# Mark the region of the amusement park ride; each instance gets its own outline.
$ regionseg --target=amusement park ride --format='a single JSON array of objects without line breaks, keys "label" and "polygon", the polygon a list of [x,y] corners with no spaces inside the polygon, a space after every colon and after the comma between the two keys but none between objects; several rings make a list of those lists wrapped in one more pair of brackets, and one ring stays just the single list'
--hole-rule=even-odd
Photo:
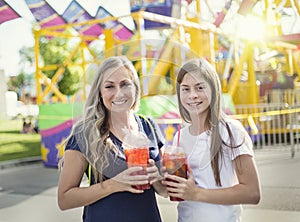
[{"label": "amusement park ride", "polygon": [[[223,1],[224,5],[222,10],[216,11],[213,6],[212,1],[182,1],[177,1],[135,1],[131,1],[131,7],[139,5],[131,14],[119,17],[105,16],[84,21],[70,22],[66,24],[43,27],[43,24],[38,24],[34,29],[36,65],[37,98],[37,102],[40,106],[40,115],[41,133],[44,138],[42,142],[42,153],[44,161],[50,165],[54,163],[49,162],[49,146],[55,146],[59,157],[62,152],[61,141],[50,145],[45,142],[50,134],[49,128],[55,127],[55,120],[51,125],[44,123],[49,116],[49,95],[56,95],[60,111],[67,104],[84,101],[88,93],[86,85],[88,84],[86,75],[89,65],[94,64],[101,64],[102,59],[108,56],[125,54],[135,65],[140,77],[142,90],[142,104],[141,110],[157,118],[158,123],[166,124],[164,129],[167,137],[174,133],[170,125],[179,123],[179,116],[175,114],[170,119],[164,115],[168,110],[163,110],[160,114],[150,111],[142,106],[146,105],[145,98],[157,102],[157,106],[165,106],[163,100],[169,100],[165,103],[172,104],[175,111],[176,102],[174,98],[176,70],[188,59],[195,57],[206,57],[215,67],[221,79],[225,102],[234,107],[227,110],[229,114],[233,114],[254,132],[263,128],[260,118],[269,114],[261,110],[254,110],[254,106],[267,102],[266,96],[260,94],[260,88],[265,83],[258,81],[257,75],[267,75],[271,72],[283,72],[288,76],[293,77],[293,94],[288,105],[296,108],[278,111],[280,115],[290,113],[298,113],[299,111],[296,106],[300,84],[300,33],[288,33],[283,31],[285,24],[282,16],[288,10],[295,13],[295,19],[299,19],[300,9],[299,0],[234,0]],[[77,42],[69,56],[62,64],[43,65],[39,56],[39,40],[42,36],[73,39]],[[67,66],[78,66],[82,68],[82,76],[83,86],[79,94],[69,97],[61,93],[57,85]],[[133,20],[135,28],[131,37],[122,39],[116,34],[117,28],[112,28],[112,24],[116,24],[125,19]],[[171,16],[151,12],[151,3],[163,4],[167,2],[172,2]],[[85,27],[83,31],[100,24],[103,30],[100,36],[89,35],[80,31],[72,33],[62,31],[71,28]],[[101,41],[104,49],[100,56],[96,54],[90,47],[92,41]],[[238,26],[231,29],[237,29],[244,26],[243,33],[225,31],[229,24],[236,24],[240,22]],[[247,18],[255,18],[256,31],[261,31],[254,34],[246,30],[254,32],[247,22]],[[42,72],[46,70],[57,70],[51,80]],[[77,64],[72,62],[73,56],[78,53],[82,56],[81,63]],[[168,90],[162,92],[160,88],[162,82],[169,84]],[[247,105],[247,109],[242,112],[235,108],[242,104]],[[157,24],[155,28],[147,29],[147,24],[152,23]],[[72,125],[72,120],[69,120],[68,126]],[[204,14],[208,15],[209,19],[204,18]],[[271,117],[276,110],[269,113]],[[69,109],[72,114],[74,107]],[[156,37],[151,37],[154,32]],[[61,124],[63,120],[56,122]],[[262,134],[269,132],[265,130]],[[155,107],[159,110],[163,108]]]},{"label": "amusement park ride", "polygon": [[[189,14],[188,5],[183,3],[186,9],[183,15],[182,7],[178,9],[177,18],[151,13],[141,9],[127,16],[119,17],[108,16],[102,19],[93,19],[86,21],[42,28],[38,27],[34,29],[36,57],[36,72],[37,82],[44,82],[45,88],[39,83],[37,100],[39,104],[45,103],[48,93],[54,93],[61,102],[68,102],[67,96],[60,93],[56,85],[65,68],[70,65],[72,58],[77,52],[81,52],[82,63],[77,65],[81,66],[84,74],[89,64],[95,63],[100,64],[103,57],[94,54],[87,43],[101,38],[104,43],[103,56],[117,55],[122,54],[125,47],[130,47],[126,54],[135,63],[141,78],[147,78],[147,85],[142,84],[144,89],[143,95],[157,95],[159,83],[168,74],[171,79],[175,76],[176,70],[184,61],[191,57],[205,57],[216,67],[222,81],[224,93],[228,93],[232,98],[235,104],[256,104],[260,102],[258,87],[256,80],[256,73],[269,71],[271,61],[275,62],[277,66],[281,66],[281,71],[291,75],[295,74],[300,75],[299,60],[299,54],[300,33],[284,34],[282,29],[285,24],[279,19],[284,8],[293,8],[299,15],[300,9],[299,2],[294,0],[278,1],[265,0],[261,1],[249,0],[224,2],[224,7],[221,12],[215,14],[215,22],[211,23],[201,19],[201,0],[194,2],[194,15]],[[39,60],[39,41],[40,36],[48,36],[64,38],[80,38],[81,40],[63,64],[54,64],[50,66],[42,66]],[[264,21],[264,38],[247,39],[247,36],[241,37],[236,33],[227,33],[222,30],[222,22],[233,5],[239,8],[227,15],[233,17],[232,13],[241,18],[247,16],[256,16],[258,21]],[[108,23],[119,20],[129,16],[135,23],[134,35],[129,39],[121,40],[113,34],[113,29],[106,29]],[[87,26],[92,26],[96,24],[103,24],[104,29],[101,37],[97,36],[82,35],[78,32],[72,36],[61,31],[70,27]],[[158,32],[163,32],[165,36],[160,39],[149,39],[145,25],[145,21],[159,22],[163,27],[156,27]],[[50,82],[44,74],[43,70],[58,70]],[[240,80],[246,72],[246,81]],[[253,11],[254,7],[260,8],[259,12]],[[247,28],[251,29],[250,25],[242,24]],[[261,33],[254,33],[259,37]],[[84,91],[83,98],[87,95]],[[160,47],[154,44],[160,43]],[[260,24],[256,24],[258,29]]]}]

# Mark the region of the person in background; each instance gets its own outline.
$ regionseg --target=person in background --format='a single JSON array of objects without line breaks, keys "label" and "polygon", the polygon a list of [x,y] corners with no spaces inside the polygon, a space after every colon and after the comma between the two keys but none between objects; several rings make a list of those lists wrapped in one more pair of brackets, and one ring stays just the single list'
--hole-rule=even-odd
[{"label": "person in background", "polygon": [[31,118],[23,118],[23,123],[21,133],[24,134],[30,134],[37,133],[36,129],[35,131],[35,127],[32,123]]},{"label": "person in background", "polygon": [[187,157],[188,171],[188,179],[166,174],[163,182],[167,187],[168,195],[185,199],[178,204],[178,221],[183,222],[232,222],[241,221],[241,217],[242,209],[241,204],[258,204],[260,200],[260,186],[258,174],[254,158],[252,141],[242,125],[238,120],[231,119],[223,113],[221,102],[221,86],[219,78],[215,70],[211,64],[203,58],[190,60],[180,68],[177,78],[177,95],[180,114],[186,125],[175,135],[173,144],[183,147],[185,153]]},{"label": "person in background", "polygon": [[[161,218],[156,199],[155,192],[162,195],[167,196],[165,188],[161,183],[162,178],[158,169],[160,158],[160,148],[164,145],[164,140],[158,127],[150,117],[145,118],[135,114],[140,98],[140,89],[138,76],[131,62],[124,56],[109,57],[101,64],[100,69],[92,85],[86,102],[82,119],[75,124],[66,144],[58,187],[58,204],[61,210],[69,209],[84,206],[83,222],[115,222],[119,221],[126,222],[160,222]],[[143,132],[150,140],[149,151],[150,157],[147,169],[147,175],[134,175],[143,168],[138,166],[128,168],[125,160],[124,147],[122,143],[125,135],[124,129],[129,129],[135,132]],[[150,182],[151,189],[145,190],[135,189],[133,185],[140,185]],[[84,173],[89,177],[90,186],[80,186]]]}]

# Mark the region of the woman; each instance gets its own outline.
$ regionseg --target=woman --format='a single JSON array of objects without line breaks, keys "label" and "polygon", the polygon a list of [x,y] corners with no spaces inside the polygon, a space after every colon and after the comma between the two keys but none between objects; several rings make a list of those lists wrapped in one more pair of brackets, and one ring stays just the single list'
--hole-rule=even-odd
[{"label": "woman", "polygon": [[[177,77],[177,93],[180,115],[187,124],[180,132],[175,135],[174,144],[183,147],[187,157],[188,169],[188,179],[183,178],[167,174],[163,182],[167,187],[168,192],[170,196],[178,197],[186,200],[179,203],[178,208],[178,221],[187,222],[198,222],[202,221],[209,222],[226,222],[241,221],[241,208],[240,204],[257,204],[260,199],[260,192],[259,181],[254,159],[251,139],[240,122],[229,118],[222,112],[221,99],[221,87],[218,75],[212,66],[204,59],[192,59],[182,66]],[[178,140],[180,144],[176,144]]]},{"label": "woman", "polygon": [[[58,188],[58,204],[61,210],[84,206],[83,222],[103,221],[107,222],[114,221],[147,221],[152,222],[161,220],[155,196],[155,191],[162,195],[165,189],[161,184],[161,177],[155,163],[160,161],[159,149],[163,146],[163,140],[157,126],[151,119],[143,118],[135,114],[134,110],[138,107],[140,90],[138,76],[131,62],[125,57],[109,57],[101,64],[99,72],[94,81],[84,109],[83,118],[75,125],[67,143]],[[136,175],[143,167],[127,167],[125,160],[124,149],[122,145],[126,130],[130,129],[133,132],[141,132],[148,136],[150,143],[149,153],[150,157],[147,169],[147,175]],[[79,187],[85,171],[89,177],[90,187]],[[153,186],[148,190],[137,190],[134,185],[141,185],[150,182]],[[88,170],[90,165],[92,170]]]}]

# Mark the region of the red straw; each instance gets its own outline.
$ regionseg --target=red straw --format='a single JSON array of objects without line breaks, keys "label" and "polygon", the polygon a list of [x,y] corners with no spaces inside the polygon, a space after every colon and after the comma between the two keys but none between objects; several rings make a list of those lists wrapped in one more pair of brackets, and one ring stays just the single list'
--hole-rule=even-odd
[{"label": "red straw", "polygon": [[180,146],[180,131],[181,127],[179,123],[177,126],[178,134],[177,142],[177,146]]}]

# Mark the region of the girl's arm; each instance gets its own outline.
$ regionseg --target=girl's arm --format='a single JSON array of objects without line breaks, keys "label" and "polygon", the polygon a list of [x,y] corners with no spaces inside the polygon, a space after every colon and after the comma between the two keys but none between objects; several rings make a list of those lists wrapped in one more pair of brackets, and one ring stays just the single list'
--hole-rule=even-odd
[{"label": "girl's arm", "polygon": [[155,162],[153,159],[149,159],[149,166],[147,167],[147,171],[149,176],[150,184],[153,185],[154,188],[156,192],[157,193],[162,196],[164,197],[168,197],[168,192],[167,194],[166,186],[162,184],[162,180],[163,178],[160,173],[156,165],[155,166]]},{"label": "girl's arm", "polygon": [[95,184],[87,187],[79,187],[84,173],[88,165],[88,164],[83,155],[79,151],[71,150],[67,150],[65,154],[63,166],[59,181],[58,188],[58,204],[60,209],[64,210],[72,208],[84,206],[88,205],[113,193],[117,192],[128,191],[134,193],[139,193],[144,192],[133,188],[131,185],[136,185],[148,183],[147,182],[148,177],[144,175],[130,176],[130,174],[136,171],[142,170],[142,167],[133,167],[126,170],[111,179],[106,180],[100,183]]},{"label": "girl's arm", "polygon": [[185,200],[197,201],[215,204],[231,205],[236,204],[258,204],[260,200],[260,188],[258,176],[256,168],[255,163],[252,157],[248,155],[241,155],[234,160],[235,168],[240,170],[236,170],[239,183],[231,187],[218,189],[206,189],[197,187],[195,183],[194,178],[192,174],[191,168],[189,166],[189,176],[188,180],[178,177],[170,175],[167,175],[167,178],[177,181],[179,183],[169,182],[164,179],[164,184],[175,187],[173,188],[168,187],[168,192],[173,192],[172,196],[181,198]]}]

